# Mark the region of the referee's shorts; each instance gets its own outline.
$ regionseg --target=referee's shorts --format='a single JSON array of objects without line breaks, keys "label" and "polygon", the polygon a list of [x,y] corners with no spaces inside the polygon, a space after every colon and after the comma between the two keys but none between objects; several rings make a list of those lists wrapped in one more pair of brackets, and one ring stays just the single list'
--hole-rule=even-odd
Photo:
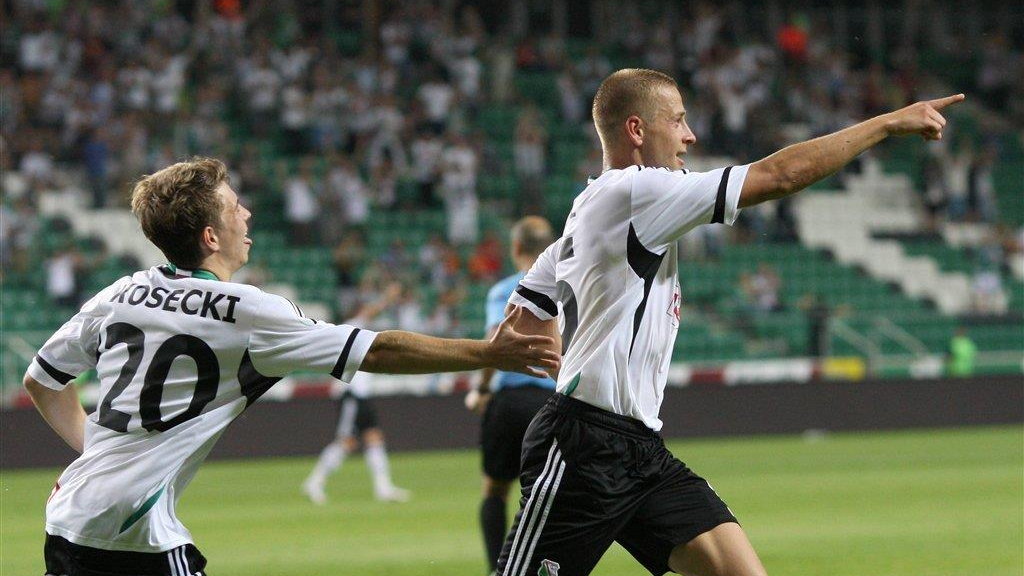
[{"label": "referee's shorts", "polygon": [[483,470],[488,477],[498,480],[511,481],[519,478],[523,438],[531,421],[538,411],[553,394],[553,389],[530,385],[518,386],[520,387],[501,388],[494,394],[486,407],[481,426],[481,439]]},{"label": "referee's shorts", "polygon": [[557,393],[540,411],[531,424],[524,440],[521,508],[501,553],[497,574],[503,576],[532,576],[541,573],[575,576],[588,575],[612,542],[617,542],[654,575],[669,573],[668,560],[672,549],[725,522],[736,522],[736,518],[707,482],[668,452],[661,437],[639,421],[612,413]]}]

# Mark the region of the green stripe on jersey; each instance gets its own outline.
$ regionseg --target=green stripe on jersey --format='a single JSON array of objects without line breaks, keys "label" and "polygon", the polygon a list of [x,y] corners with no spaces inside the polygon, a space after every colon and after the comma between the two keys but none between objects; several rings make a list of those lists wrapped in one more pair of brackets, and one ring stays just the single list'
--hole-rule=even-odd
[{"label": "green stripe on jersey", "polygon": [[162,487],[145,501],[142,506],[126,519],[120,528],[119,533],[123,533],[127,530],[145,515],[155,504],[163,492],[166,486],[166,485]]},{"label": "green stripe on jersey", "polygon": [[570,396],[574,392],[580,382],[581,374],[582,373],[578,373],[572,380],[569,384],[564,393],[566,396]]}]

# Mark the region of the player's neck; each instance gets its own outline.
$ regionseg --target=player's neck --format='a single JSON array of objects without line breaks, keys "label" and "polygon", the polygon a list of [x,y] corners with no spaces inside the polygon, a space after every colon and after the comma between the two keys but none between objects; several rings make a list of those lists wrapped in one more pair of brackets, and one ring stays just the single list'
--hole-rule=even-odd
[{"label": "player's neck", "polygon": [[637,165],[643,165],[642,156],[639,149],[624,149],[626,148],[612,149],[606,148],[603,153],[603,172],[614,169],[623,169]]},{"label": "player's neck", "polygon": [[202,261],[198,268],[214,275],[218,280],[226,282],[230,280],[235,270],[231,270],[228,266],[221,262],[214,255]]}]

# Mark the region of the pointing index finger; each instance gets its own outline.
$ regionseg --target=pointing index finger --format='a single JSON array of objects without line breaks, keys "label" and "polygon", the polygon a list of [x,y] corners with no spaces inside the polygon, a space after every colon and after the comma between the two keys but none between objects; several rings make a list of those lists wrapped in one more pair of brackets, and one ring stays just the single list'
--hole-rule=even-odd
[{"label": "pointing index finger", "polygon": [[928,101],[929,105],[936,110],[940,110],[948,106],[962,101],[965,99],[965,95],[961,93],[943,98]]}]

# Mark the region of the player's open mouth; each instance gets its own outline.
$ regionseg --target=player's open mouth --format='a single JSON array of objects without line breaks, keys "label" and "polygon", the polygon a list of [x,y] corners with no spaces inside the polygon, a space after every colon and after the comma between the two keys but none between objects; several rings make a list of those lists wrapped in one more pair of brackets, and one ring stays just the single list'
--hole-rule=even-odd
[{"label": "player's open mouth", "polygon": [[243,238],[243,242],[246,244],[251,246],[253,242],[251,238],[247,235]]}]

